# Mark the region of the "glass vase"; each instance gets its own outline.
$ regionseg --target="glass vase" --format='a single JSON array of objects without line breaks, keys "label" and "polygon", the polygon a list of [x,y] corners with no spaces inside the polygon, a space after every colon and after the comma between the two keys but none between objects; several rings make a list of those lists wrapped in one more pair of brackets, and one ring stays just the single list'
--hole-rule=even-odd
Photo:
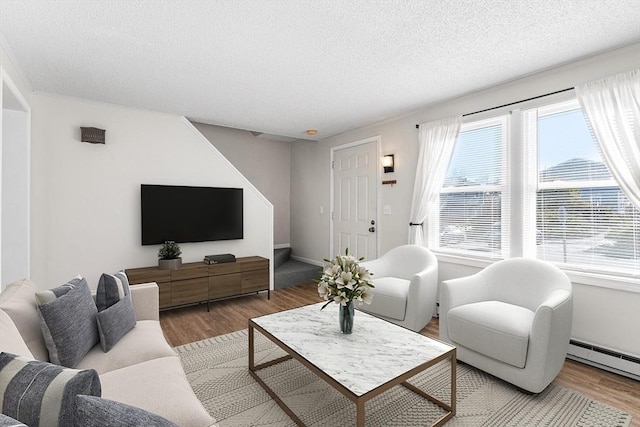
[{"label": "glass vase", "polygon": [[352,332],[354,316],[354,303],[351,301],[344,305],[340,305],[339,310],[339,319],[340,329],[341,333],[346,334],[351,334]]}]

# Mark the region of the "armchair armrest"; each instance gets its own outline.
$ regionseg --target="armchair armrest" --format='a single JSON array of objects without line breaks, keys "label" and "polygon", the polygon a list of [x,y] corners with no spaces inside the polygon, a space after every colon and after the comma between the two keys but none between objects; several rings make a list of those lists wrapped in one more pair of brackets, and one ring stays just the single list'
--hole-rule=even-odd
[{"label": "armchair armrest", "polygon": [[538,310],[542,309],[543,307],[547,307],[551,309],[555,309],[559,307],[572,297],[571,293],[568,290],[559,289],[550,293],[546,299],[538,308]]},{"label": "armchair armrest", "polygon": [[531,336],[532,341],[541,342],[548,342],[553,340],[553,334],[562,330],[561,336],[563,341],[565,336],[568,337],[570,333],[570,329],[572,313],[572,296],[571,292],[559,289],[550,293],[545,301],[539,305],[535,313],[532,325]]},{"label": "armchair armrest", "polygon": [[136,316],[136,320],[159,320],[159,286],[154,282],[135,285],[130,285],[131,296]]},{"label": "armchair armrest", "polygon": [[[433,290],[434,304],[437,291],[438,268],[438,264],[432,264],[412,277],[410,281],[409,296],[408,300],[417,299],[418,294],[426,292],[431,293]],[[433,284],[426,289],[425,288],[425,283]]]},{"label": "armchair armrest", "polygon": [[447,311],[452,308],[463,305],[478,302],[489,300],[489,294],[486,282],[484,277],[478,273],[470,276],[446,280],[442,282],[442,286],[440,294],[440,304],[443,309],[446,306]]},{"label": "armchair armrest", "polygon": [[372,274],[372,278],[374,279],[387,276],[387,265],[385,261],[381,257],[373,260],[367,261],[360,263],[360,266],[364,267]]},{"label": "armchair armrest", "polygon": [[545,376],[545,380],[549,382],[556,376],[562,367],[567,351],[570,339],[573,311],[573,298],[571,292],[560,288],[550,293],[547,298],[536,310],[530,335],[529,353],[527,357],[527,365],[532,365]]},{"label": "armchair armrest", "polygon": [[437,291],[438,279],[438,264],[433,264],[411,277],[407,298],[406,315],[405,319],[407,327],[412,330],[418,331],[431,320],[434,315]]},{"label": "armchair armrest", "polygon": [[449,311],[453,308],[463,305],[488,300],[489,294],[486,279],[479,273],[470,276],[446,280],[441,283],[439,301],[440,309],[439,335],[441,340],[451,343],[453,342],[449,336],[447,316]]}]

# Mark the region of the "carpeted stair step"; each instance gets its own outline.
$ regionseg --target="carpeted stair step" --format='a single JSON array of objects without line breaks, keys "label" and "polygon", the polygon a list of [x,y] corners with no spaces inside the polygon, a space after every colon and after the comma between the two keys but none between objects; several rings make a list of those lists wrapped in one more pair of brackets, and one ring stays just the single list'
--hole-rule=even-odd
[{"label": "carpeted stair step", "polygon": [[276,270],[274,279],[275,283],[275,289],[279,289],[312,283],[314,279],[319,279],[322,269],[318,266],[295,260],[290,259],[282,265]]},{"label": "carpeted stair step", "polygon": [[291,254],[291,248],[284,249],[276,249],[274,252],[274,289],[280,289],[287,288],[299,285],[305,285],[313,282],[314,279],[319,279],[322,269],[322,267],[308,263],[295,260],[288,257],[284,262],[280,263],[278,256],[283,253]]},{"label": "carpeted stair step", "polygon": [[284,248],[276,249],[274,251],[274,268],[277,268],[283,264],[288,260],[290,259],[291,251],[291,247],[286,247],[288,248]]}]

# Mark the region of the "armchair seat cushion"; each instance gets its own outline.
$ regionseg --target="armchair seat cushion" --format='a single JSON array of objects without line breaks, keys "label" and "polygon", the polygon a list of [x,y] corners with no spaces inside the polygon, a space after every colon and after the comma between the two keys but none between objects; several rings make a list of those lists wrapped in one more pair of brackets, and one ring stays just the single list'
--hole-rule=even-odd
[{"label": "armchair seat cushion", "polygon": [[409,289],[410,281],[404,279],[393,277],[384,277],[380,278],[375,278],[373,281],[375,287],[372,291],[374,297],[370,305],[364,305],[357,307],[366,312],[370,312],[382,316],[398,320],[404,320],[406,311],[407,297]]},{"label": "armchair seat cushion", "polygon": [[455,307],[449,311],[447,316],[449,336],[453,342],[467,348],[518,368],[525,368],[529,340],[529,336],[535,313],[526,308],[498,301],[485,301]]}]

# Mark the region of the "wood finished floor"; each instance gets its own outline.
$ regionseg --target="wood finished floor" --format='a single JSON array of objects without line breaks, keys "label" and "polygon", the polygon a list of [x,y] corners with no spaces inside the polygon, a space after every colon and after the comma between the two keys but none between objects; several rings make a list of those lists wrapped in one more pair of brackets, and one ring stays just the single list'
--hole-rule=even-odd
[{"label": "wood finished floor", "polygon": [[[247,323],[249,318],[277,312],[321,301],[317,293],[317,286],[313,284],[272,291],[270,301],[265,293],[224,300],[211,303],[211,309],[208,313],[205,305],[194,306],[160,312],[160,322],[166,338],[172,346],[176,346],[248,328]],[[556,379],[555,383],[616,407],[633,415],[632,426],[640,427],[640,382],[567,359],[562,370]],[[438,319],[433,319],[420,333],[438,339]]]}]

